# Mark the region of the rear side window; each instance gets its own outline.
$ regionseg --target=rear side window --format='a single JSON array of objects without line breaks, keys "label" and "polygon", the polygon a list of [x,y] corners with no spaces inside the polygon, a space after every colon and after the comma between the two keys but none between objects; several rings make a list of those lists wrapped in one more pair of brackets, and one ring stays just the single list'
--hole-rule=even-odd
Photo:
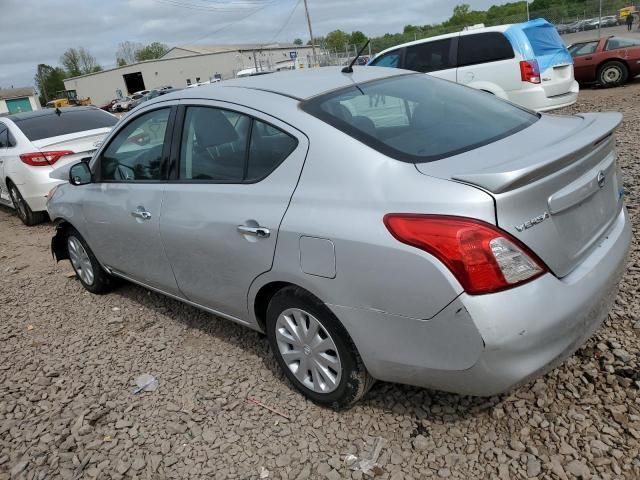
[{"label": "rear side window", "polygon": [[14,120],[16,124],[29,140],[34,141],[42,139],[84,131],[114,126],[118,119],[104,111],[99,109],[77,109],[72,107],[67,109],[63,109],[59,115],[54,113],[26,118],[19,120]]},{"label": "rear side window", "polygon": [[538,120],[538,115],[479,91],[453,83],[440,80],[427,75],[416,75],[408,74],[352,86],[308,100],[301,106],[304,110],[367,145],[393,158],[406,162],[421,163],[438,160],[491,143],[526,128]]},{"label": "rear side window", "polygon": [[258,181],[266,177],[291,154],[298,144],[296,139],[278,128],[238,112],[210,107],[188,107],[184,122],[180,160],[180,180],[206,181],[220,183],[250,183]]},{"label": "rear side window", "polygon": [[8,134],[8,130],[6,126],[2,123],[0,123],[0,149],[7,148],[9,145]]},{"label": "rear side window", "polygon": [[514,58],[514,51],[508,39],[501,32],[488,32],[486,33],[464,35],[459,37],[458,58],[458,65],[463,66],[504,60]]},{"label": "rear side window", "polygon": [[389,52],[373,59],[370,65],[373,66],[386,67],[395,68],[399,68],[401,55],[401,50],[397,50],[395,51]]},{"label": "rear side window", "polygon": [[454,66],[451,61],[451,54],[452,38],[442,40],[427,42],[407,47],[406,50],[405,64],[404,68],[415,71],[424,73],[453,68]]},{"label": "rear side window", "polygon": [[621,48],[636,47],[640,46],[640,40],[636,39],[629,38],[615,37],[611,37],[607,42],[605,49],[607,51],[616,49]]}]

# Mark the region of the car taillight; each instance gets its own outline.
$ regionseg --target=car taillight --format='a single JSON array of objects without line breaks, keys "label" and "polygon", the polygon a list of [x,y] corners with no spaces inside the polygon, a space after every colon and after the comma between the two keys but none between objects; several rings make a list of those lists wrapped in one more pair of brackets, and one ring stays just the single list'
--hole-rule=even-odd
[{"label": "car taillight", "polygon": [[541,80],[538,62],[534,59],[535,60],[521,61],[520,64],[521,77],[522,81],[524,81],[536,84],[540,84]]},{"label": "car taillight", "polygon": [[385,225],[391,234],[399,241],[430,253],[444,263],[457,279],[467,293],[476,295],[490,293],[510,288],[531,280],[547,272],[546,267],[529,249],[505,232],[487,223],[469,218],[450,216],[407,214],[387,214],[384,218]]},{"label": "car taillight", "polygon": [[23,163],[32,166],[50,166],[54,164],[62,157],[66,155],[74,154],[74,152],[69,150],[63,150],[59,151],[52,151],[36,152],[21,154],[20,157]]}]

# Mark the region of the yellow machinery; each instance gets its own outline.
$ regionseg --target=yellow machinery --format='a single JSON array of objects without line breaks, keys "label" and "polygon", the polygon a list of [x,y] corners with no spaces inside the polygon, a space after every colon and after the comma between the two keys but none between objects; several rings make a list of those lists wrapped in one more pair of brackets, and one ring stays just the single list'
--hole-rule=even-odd
[{"label": "yellow machinery", "polygon": [[85,98],[78,98],[76,90],[66,90],[57,92],[55,99],[47,102],[46,107],[51,108],[58,108],[72,106],[86,106],[91,104],[91,100],[89,97]]},{"label": "yellow machinery", "polygon": [[620,20],[625,20],[627,16],[638,12],[638,11],[637,7],[633,6],[629,6],[623,8],[619,10],[619,12],[618,16]]}]

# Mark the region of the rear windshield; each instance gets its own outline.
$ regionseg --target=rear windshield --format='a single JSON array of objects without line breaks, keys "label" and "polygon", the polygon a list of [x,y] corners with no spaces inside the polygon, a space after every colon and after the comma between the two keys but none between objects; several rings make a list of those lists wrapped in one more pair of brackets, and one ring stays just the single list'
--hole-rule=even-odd
[{"label": "rear windshield", "polygon": [[528,28],[524,28],[523,31],[529,41],[535,55],[537,57],[556,54],[560,51],[564,51],[566,47],[562,39],[554,26],[550,24],[544,24]]},{"label": "rear windshield", "polygon": [[479,147],[508,136],[533,124],[540,117],[534,113],[501,100],[490,94],[428,76],[410,74],[355,85],[308,100],[301,106],[304,110],[384,154],[402,161],[421,163],[437,160]]},{"label": "rear windshield", "polygon": [[15,119],[15,123],[31,142],[42,139],[84,131],[114,126],[118,119],[104,111],[99,109],[76,109],[72,108],[61,110],[60,115],[54,113],[26,118],[19,120]]}]

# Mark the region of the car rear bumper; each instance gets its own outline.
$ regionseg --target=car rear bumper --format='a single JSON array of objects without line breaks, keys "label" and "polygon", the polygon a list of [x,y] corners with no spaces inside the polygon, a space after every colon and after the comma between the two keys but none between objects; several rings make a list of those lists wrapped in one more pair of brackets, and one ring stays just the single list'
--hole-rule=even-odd
[{"label": "car rear bumper", "polygon": [[369,371],[375,378],[464,394],[487,396],[504,392],[552,369],[578,349],[604,321],[615,298],[631,243],[631,226],[624,208],[608,235],[597,249],[572,273],[561,279],[548,274],[520,287],[493,294],[477,296],[462,294],[432,319],[421,320],[392,316],[384,312],[329,306],[343,322],[351,335]]},{"label": "car rear bumper", "polygon": [[508,92],[508,96],[509,100],[517,104],[522,105],[530,109],[540,112],[550,111],[572,105],[577,101],[579,90],[579,85],[577,81],[574,81],[569,90],[564,94],[548,97],[542,86],[538,85],[529,88]]}]

